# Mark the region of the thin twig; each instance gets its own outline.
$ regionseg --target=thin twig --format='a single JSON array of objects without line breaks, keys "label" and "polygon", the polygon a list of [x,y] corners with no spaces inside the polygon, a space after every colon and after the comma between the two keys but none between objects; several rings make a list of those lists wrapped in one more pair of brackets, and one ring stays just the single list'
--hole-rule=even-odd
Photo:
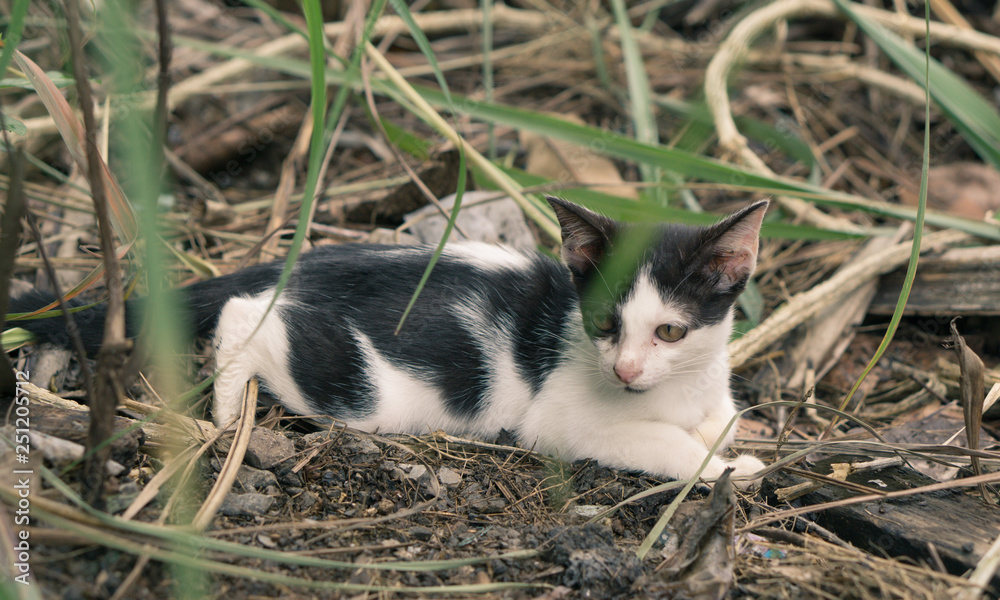
[{"label": "thin twig", "polygon": [[98,356],[97,371],[90,399],[91,415],[83,480],[86,500],[97,507],[103,504],[104,483],[106,475],[105,467],[111,448],[103,442],[112,434],[115,407],[124,387],[122,380],[125,354],[127,350],[125,335],[125,319],[122,280],[114,244],[114,234],[109,214],[101,165],[102,161],[98,146],[98,132],[94,116],[92,95],[85,62],[86,55],[80,24],[79,8],[76,0],[65,0],[66,18],[74,76],[82,110],[85,133],[83,142],[87,156],[88,177],[97,217],[105,271],[105,280],[108,296],[103,343]]}]

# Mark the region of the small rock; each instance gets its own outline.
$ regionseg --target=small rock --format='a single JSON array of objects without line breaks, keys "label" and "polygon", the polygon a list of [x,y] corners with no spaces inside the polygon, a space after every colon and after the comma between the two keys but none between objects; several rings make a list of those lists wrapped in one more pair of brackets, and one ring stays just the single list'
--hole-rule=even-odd
[{"label": "small rock", "polygon": [[397,481],[401,481],[406,478],[406,474],[400,466],[387,460],[379,465],[380,469],[388,473],[393,480]]},{"label": "small rock", "polygon": [[275,472],[279,482],[284,486],[301,487],[303,484],[301,476],[297,473],[293,471],[291,465],[285,465],[278,468]]},{"label": "small rock", "polygon": [[586,518],[592,518],[598,515],[603,510],[608,507],[598,505],[578,505],[572,507],[572,514]]},{"label": "small rock", "polygon": [[395,503],[391,500],[387,498],[384,498],[378,502],[376,506],[378,513],[383,515],[391,513],[395,508]]},{"label": "small rock", "polygon": [[315,506],[320,500],[318,494],[310,491],[306,491],[295,498],[295,504],[298,511],[306,511]]},{"label": "small rock", "polygon": [[320,444],[328,440],[332,439],[335,433],[328,431],[318,431],[305,434],[301,438],[306,447],[309,447]]},{"label": "small rock", "polygon": [[429,541],[433,536],[433,532],[430,528],[422,526],[414,526],[407,530],[410,537],[422,541]]},{"label": "small rock", "polygon": [[354,438],[352,439],[347,439],[341,444],[341,448],[349,457],[352,464],[360,464],[374,462],[381,454],[380,448],[368,438]]},{"label": "small rock", "polygon": [[432,495],[439,492],[439,485],[434,473],[422,465],[414,465],[406,476],[409,479],[415,482],[422,488],[424,492]]},{"label": "small rock", "polygon": [[422,465],[414,465],[410,470],[406,477],[419,483],[427,483],[432,475],[426,467]]},{"label": "small rock", "polygon": [[237,480],[248,490],[260,490],[277,485],[277,478],[272,472],[255,468],[244,464],[240,466],[237,476]]},{"label": "small rock", "polygon": [[[458,227],[467,234],[471,240],[512,246],[520,250],[534,251],[536,247],[535,238],[525,221],[524,214],[517,203],[509,198],[496,199],[496,193],[488,191],[472,191],[464,193],[462,205],[457,220]],[[410,226],[410,231],[424,243],[438,243],[443,235],[447,221],[440,213],[436,206],[430,205],[406,215],[407,222],[419,216],[425,216],[422,220]],[[444,208],[449,209],[453,206],[455,198],[454,194],[441,198],[440,203]],[[452,231],[452,240],[464,239],[457,231]]]},{"label": "small rock", "polygon": [[279,432],[257,426],[252,432],[245,459],[248,464],[255,468],[268,470],[283,462],[294,454],[295,450],[293,442]]},{"label": "small rock", "polygon": [[438,471],[438,478],[440,483],[448,487],[453,487],[461,483],[462,479],[462,475],[448,467],[441,467]]},{"label": "small rock", "polygon": [[256,493],[236,494],[230,493],[224,500],[220,510],[225,516],[259,516],[265,514],[271,507],[274,503],[274,499],[264,494]]}]

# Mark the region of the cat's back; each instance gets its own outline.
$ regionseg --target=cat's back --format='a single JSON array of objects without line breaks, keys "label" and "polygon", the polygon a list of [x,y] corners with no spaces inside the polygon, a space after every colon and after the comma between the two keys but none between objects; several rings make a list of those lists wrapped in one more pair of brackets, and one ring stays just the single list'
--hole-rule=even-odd
[{"label": "cat's back", "polygon": [[[524,252],[509,247],[478,242],[457,242],[446,245],[423,288],[414,310],[421,306],[428,311],[437,311],[446,306],[471,304],[482,309],[510,312],[512,317],[540,302],[572,302],[575,296],[568,272],[554,259],[538,252]],[[303,255],[296,266],[288,288],[291,301],[316,306],[346,302],[377,302],[371,309],[381,308],[388,310],[404,308],[417,288],[434,254],[435,247],[430,245],[345,244],[321,247]]]},{"label": "cat's back", "polygon": [[[483,418],[501,395],[527,401],[565,357],[567,329],[578,319],[576,293],[566,269],[549,256],[481,243],[467,242],[447,245],[400,327],[400,323],[435,251],[432,246],[384,246],[353,244],[315,249],[300,259],[279,309],[289,340],[293,341],[289,358],[291,374],[314,409],[333,415],[353,414],[408,415],[415,406],[437,406],[433,401],[415,401],[420,396],[441,398],[446,414],[464,419],[439,423],[454,426],[473,421],[497,423],[495,418]],[[405,419],[388,422],[380,420],[361,423],[408,430]],[[396,399],[375,410],[375,398]]]}]

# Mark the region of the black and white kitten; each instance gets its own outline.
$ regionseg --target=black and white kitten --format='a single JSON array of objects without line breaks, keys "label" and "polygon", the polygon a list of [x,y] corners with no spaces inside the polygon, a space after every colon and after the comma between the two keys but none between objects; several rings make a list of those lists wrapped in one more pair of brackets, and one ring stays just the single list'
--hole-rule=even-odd
[{"label": "black and white kitten", "polygon": [[[193,330],[202,335],[215,329],[216,369],[214,419],[220,426],[233,422],[239,411],[244,383],[253,376],[290,411],[304,415],[326,415],[366,431],[423,433],[440,429],[458,435],[490,438],[506,428],[524,445],[569,461],[592,457],[604,465],[682,479],[692,476],[735,413],[730,392],[727,344],[732,330],[733,305],[755,268],[759,233],[767,202],[756,203],[707,228],[670,224],[641,230],[653,239],[626,277],[601,270],[635,228],[555,198],[551,200],[562,228],[564,266],[539,253],[528,254],[477,242],[449,243],[398,336],[393,333],[432,253],[431,246],[340,245],[316,248],[299,259],[288,285],[271,311],[267,312],[283,263],[264,264],[182,289]],[[747,454],[728,461],[715,455],[702,476],[715,479],[730,465],[738,476],[752,475],[764,465]],[[96,353],[103,326],[103,307],[78,313],[88,350]],[[16,322],[45,340],[66,341],[60,318]],[[51,298],[35,292],[12,301],[12,313],[35,309]],[[730,429],[721,448],[734,439]]]}]

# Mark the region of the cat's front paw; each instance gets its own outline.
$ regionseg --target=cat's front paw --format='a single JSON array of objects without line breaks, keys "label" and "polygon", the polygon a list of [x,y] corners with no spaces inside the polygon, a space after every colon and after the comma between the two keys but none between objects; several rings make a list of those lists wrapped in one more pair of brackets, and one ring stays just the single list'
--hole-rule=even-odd
[{"label": "cat's front paw", "polygon": [[733,472],[729,475],[734,479],[732,484],[743,491],[759,483],[761,479],[747,479],[766,466],[758,459],[750,455],[739,455],[735,459],[727,460],[717,457],[713,457],[709,464],[701,474],[702,478],[708,480],[717,480],[727,468],[732,468]]},{"label": "cat's front paw", "polygon": [[757,478],[751,479],[752,476],[762,470],[765,466],[763,462],[757,458],[751,455],[740,455],[725,464],[733,469],[732,476],[734,485],[741,490],[746,490],[760,483],[761,478]]}]

